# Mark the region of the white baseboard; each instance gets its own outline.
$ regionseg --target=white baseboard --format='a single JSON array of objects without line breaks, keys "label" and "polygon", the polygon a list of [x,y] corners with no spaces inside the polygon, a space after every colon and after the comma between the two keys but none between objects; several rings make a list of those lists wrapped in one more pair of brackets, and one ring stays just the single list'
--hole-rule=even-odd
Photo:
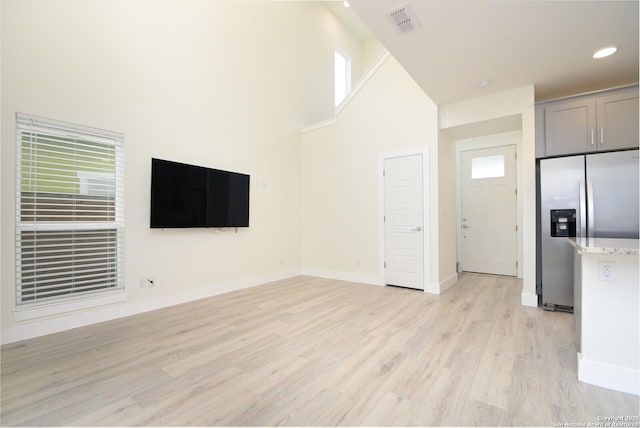
[{"label": "white baseboard", "polygon": [[583,358],[581,353],[578,353],[578,379],[583,382],[602,387],[618,391],[636,395],[640,395],[640,370],[615,366]]},{"label": "white baseboard", "polygon": [[425,285],[424,292],[432,294],[440,294],[440,287],[439,283],[435,282],[426,282]]},{"label": "white baseboard", "polygon": [[530,293],[522,292],[521,297],[521,305],[524,306],[534,307],[538,307],[538,295],[533,293]]},{"label": "white baseboard", "polygon": [[[376,275],[369,275],[338,271],[332,271],[310,268],[302,268],[302,274],[315,277],[367,284],[373,285],[384,286],[385,282],[383,277]],[[425,286],[425,292],[433,294],[441,294],[457,282],[459,274],[455,273],[453,275],[441,283],[427,283]]]},{"label": "white baseboard", "polygon": [[458,280],[458,273],[456,272],[449,277],[445,280],[441,282],[440,281],[439,287],[440,291],[439,295],[443,293],[454,285]]},{"label": "white baseboard", "polygon": [[[385,286],[384,278],[378,275],[369,275],[338,271],[332,271],[310,268],[302,268],[302,275],[331,279],[382,286]],[[441,294],[455,284],[458,279],[458,273],[455,273],[441,283],[426,283],[424,291],[433,294]]]},{"label": "white baseboard", "polygon": [[426,284],[424,291],[428,293],[438,295],[443,293],[454,285],[458,280],[458,273],[455,273],[443,281],[439,282],[430,282]]},{"label": "white baseboard", "polygon": [[94,308],[89,311],[72,313],[54,318],[28,322],[1,329],[0,334],[0,344],[6,344],[59,332],[111,320],[163,308],[247,288],[293,277],[300,275],[300,270],[288,270],[237,280],[224,282],[177,294],[138,302]]},{"label": "white baseboard", "polygon": [[302,268],[302,275],[306,275],[311,276],[329,279],[341,280],[344,281],[374,285],[384,285],[384,279],[376,275],[371,275],[337,271],[332,271],[310,268]]}]

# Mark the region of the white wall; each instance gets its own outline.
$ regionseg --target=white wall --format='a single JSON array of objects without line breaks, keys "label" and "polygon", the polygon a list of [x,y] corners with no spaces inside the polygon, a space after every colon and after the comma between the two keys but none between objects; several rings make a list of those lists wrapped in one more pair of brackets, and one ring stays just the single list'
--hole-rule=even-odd
[{"label": "white wall", "polygon": [[[379,165],[381,155],[409,149],[429,149],[431,224],[430,235],[437,238],[437,198],[437,137],[437,108],[393,57],[388,57],[367,83],[340,111],[335,124],[303,133],[301,145],[302,195],[302,271],[381,284],[383,277],[379,249],[381,241],[379,229],[382,214],[380,210]],[[430,252],[432,256],[430,262],[431,282],[438,282],[437,239],[432,239]]]},{"label": "white wall", "polygon": [[[521,194],[522,218],[522,274],[523,280],[522,303],[529,306],[537,306],[535,278],[536,274],[535,203],[535,136],[534,89],[531,85],[521,88],[441,106],[439,124],[441,130],[450,135],[465,135],[466,138],[475,137],[513,130],[512,118],[517,114],[520,118],[520,127],[522,134],[522,149],[519,153],[518,166],[521,179],[517,186]],[[448,166],[440,164],[440,169]],[[482,132],[491,128],[491,132]],[[450,168],[455,169],[453,163]]]},{"label": "white wall", "polygon": [[[127,298],[110,316],[155,306],[149,302],[177,302],[186,295],[195,296],[227,289],[230,284],[245,284],[300,271],[300,126],[333,115],[333,51],[338,43],[352,43],[323,5],[306,2],[205,2],[170,0],[3,0],[1,5],[2,175],[2,255],[1,262],[2,330],[22,325],[14,320],[15,254],[14,248],[15,190],[15,112],[22,112],[125,133],[125,266]],[[212,230],[149,230],[150,157],[157,157],[251,174],[251,228],[217,234]],[[154,274],[158,285],[154,288],[138,288],[139,279]],[[82,323],[82,314],[73,318]],[[83,314],[96,316],[95,310]]]},{"label": "white wall", "polygon": [[363,50],[363,66],[361,72],[354,84],[365,74],[386,51],[385,47],[375,38],[371,37],[372,38],[367,39],[362,42]]},{"label": "white wall", "polygon": [[444,132],[440,131],[438,145],[438,230],[439,284],[440,292],[444,291],[457,281],[456,248],[457,225],[456,198],[456,148],[455,141]]},{"label": "white wall", "polygon": [[[362,75],[369,67],[365,42],[347,29],[337,17],[331,12],[327,6],[320,2],[307,2],[307,8],[311,9],[315,15],[314,22],[308,24],[322,36],[307,40],[309,50],[315,54],[298,57],[301,62],[305,63],[307,79],[312,78],[308,83],[317,92],[315,100],[318,105],[308,105],[312,112],[305,118],[304,125],[328,119],[334,116],[335,97],[334,92],[334,52],[338,47],[351,57],[351,85],[354,86]],[[298,33],[291,33],[291,38],[298,38]],[[330,56],[330,63],[322,59]],[[305,28],[303,32],[308,32],[310,28]],[[330,75],[331,79],[326,79],[326,75]],[[327,108],[328,104],[332,108]]]},{"label": "white wall", "polygon": [[[578,379],[584,382],[633,394],[640,395],[640,305],[638,256],[583,253],[577,265],[580,269],[581,281],[581,353],[578,353]],[[615,268],[615,281],[601,281],[599,273],[601,262],[613,263]]]}]

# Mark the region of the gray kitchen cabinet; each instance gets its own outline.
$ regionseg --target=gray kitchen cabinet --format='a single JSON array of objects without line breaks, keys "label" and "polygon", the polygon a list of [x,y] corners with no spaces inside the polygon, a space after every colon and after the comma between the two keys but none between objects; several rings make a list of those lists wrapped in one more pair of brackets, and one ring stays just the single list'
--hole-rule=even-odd
[{"label": "gray kitchen cabinet", "polygon": [[638,88],[632,88],[632,90],[618,91],[607,96],[603,96],[596,99],[597,133],[598,150],[609,150],[638,147],[639,139],[639,119],[638,96]]},{"label": "gray kitchen cabinet", "polygon": [[544,144],[537,139],[541,118],[536,114],[536,157],[540,158],[552,156],[614,150],[628,148],[637,148],[639,144],[639,132],[638,87],[634,86],[564,99],[538,105],[536,109],[544,107],[544,134]]},{"label": "gray kitchen cabinet", "polygon": [[581,99],[548,106],[545,109],[545,138],[546,156],[551,156],[576,153],[582,153],[596,150],[595,132],[596,124],[596,107],[595,98],[581,98]]}]

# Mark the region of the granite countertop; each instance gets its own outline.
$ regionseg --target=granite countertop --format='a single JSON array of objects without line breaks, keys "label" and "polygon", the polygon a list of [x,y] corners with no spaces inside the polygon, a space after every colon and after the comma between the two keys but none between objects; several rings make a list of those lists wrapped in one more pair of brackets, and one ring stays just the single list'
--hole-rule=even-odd
[{"label": "granite countertop", "polygon": [[577,249],[580,254],[598,254],[621,255],[640,255],[639,244],[640,240],[636,239],[605,238],[571,237],[567,239],[570,244]]}]

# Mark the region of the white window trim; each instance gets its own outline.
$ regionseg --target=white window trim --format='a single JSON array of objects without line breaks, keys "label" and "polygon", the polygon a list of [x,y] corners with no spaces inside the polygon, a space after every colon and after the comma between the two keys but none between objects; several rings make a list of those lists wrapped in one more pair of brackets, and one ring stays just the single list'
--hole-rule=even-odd
[{"label": "white window trim", "polygon": [[345,61],[345,71],[344,80],[345,92],[343,97],[338,101],[337,97],[337,93],[335,93],[335,88],[337,85],[337,73],[335,61],[334,64],[334,102],[336,108],[340,106],[347,98],[352,88],[352,60],[350,55],[343,49],[338,47],[334,50],[334,62],[335,60],[335,55],[337,54],[341,56]]},{"label": "white window trim", "polygon": [[120,289],[98,292],[100,295],[92,294],[82,295],[82,294],[64,301],[54,301],[22,304],[14,310],[14,317],[16,321],[22,321],[40,318],[107,305],[126,301],[127,297],[126,290]]},{"label": "white window trim", "polygon": [[[72,230],[95,229],[114,229],[118,235],[117,248],[117,286],[74,294],[63,295],[57,298],[21,302],[17,293],[20,275],[20,260],[16,260],[16,291],[14,316],[17,321],[25,320],[94,307],[126,300],[124,269],[124,204],[124,155],[123,144],[124,138],[122,134],[20,113],[16,113],[16,233],[19,234],[24,231],[43,230],[70,230],[69,223],[59,222],[40,223],[36,221],[21,221],[21,211],[22,132],[25,128],[29,131],[54,136],[82,138],[92,142],[115,145],[115,176],[111,173],[77,171],[78,178],[85,177],[85,192],[79,193],[84,195],[88,191],[86,178],[115,178],[117,190],[115,196],[115,220],[111,222],[95,222],[73,223]],[[16,240],[16,252],[20,241]]]}]

